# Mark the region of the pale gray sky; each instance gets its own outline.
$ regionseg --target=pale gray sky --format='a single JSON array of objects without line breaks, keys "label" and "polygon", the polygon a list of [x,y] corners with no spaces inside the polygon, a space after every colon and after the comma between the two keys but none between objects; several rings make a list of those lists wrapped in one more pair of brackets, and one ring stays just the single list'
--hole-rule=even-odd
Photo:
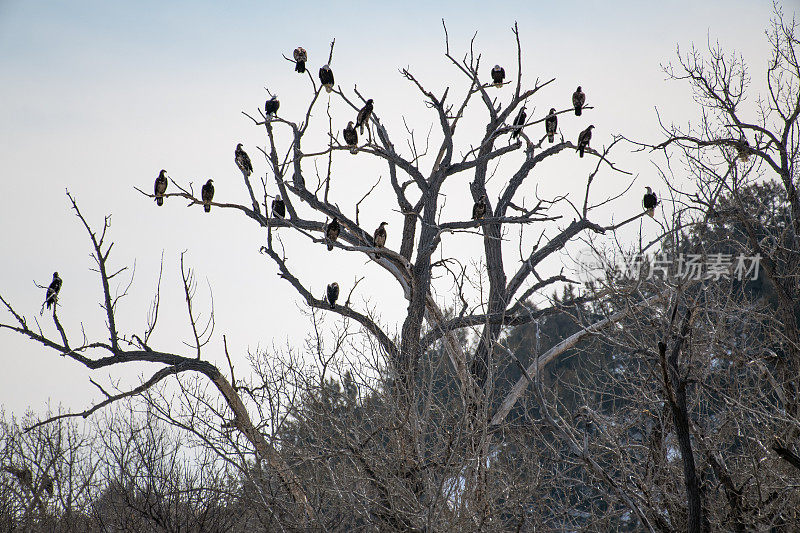
[{"label": "pale gray sky", "polygon": [[[263,105],[266,85],[281,97],[281,115],[296,121],[309,102],[309,86],[281,56],[301,45],[307,49],[314,74],[334,37],[337,41],[333,65],[337,83],[352,93],[353,84],[370,97],[398,147],[406,146],[402,115],[422,138],[435,119],[397,69],[408,66],[429,89],[463,95],[467,82],[445,59],[441,18],[447,19],[453,51],[462,56],[475,30],[485,75],[496,62],[515,75],[515,45],[509,28],[518,20],[524,49],[524,81],[557,79],[528,104],[529,115],[542,116],[550,107],[567,108],[575,86],[582,84],[594,109],[580,120],[565,115],[559,127],[573,141],[588,122],[596,125],[592,146],[607,145],[614,133],[651,141],[659,137],[654,106],[665,119],[683,122],[697,115],[686,85],[667,81],[659,66],[674,59],[676,46],[705,45],[708,37],[742,53],[751,68],[754,88],[761,87],[768,49],[764,36],[772,4],[760,1],[669,2],[650,7],[641,2],[512,3],[508,2],[411,2],[378,6],[365,2],[286,3],[136,2],[29,2],[0,0],[0,174],[5,188],[0,200],[0,292],[33,322],[45,293],[32,283],[47,284],[56,269],[64,280],[59,315],[76,338],[82,322],[90,335],[102,336],[103,319],[97,275],[91,271],[90,244],[63,194],[68,187],[95,227],[112,213],[113,265],[137,264],[133,289],[118,311],[118,324],[123,333],[141,333],[163,250],[165,263],[160,327],[153,339],[159,347],[178,350],[189,337],[179,280],[179,256],[184,249],[200,280],[197,307],[208,303],[206,278],[213,288],[217,330],[206,357],[222,362],[222,333],[226,334],[239,369],[244,372],[246,349],[288,344],[299,345],[308,329],[296,291],[275,275],[276,267],[258,252],[265,233],[236,213],[214,209],[210,215],[171,198],[161,209],[132,189],[136,185],[148,191],[161,167],[175,179],[198,187],[212,176],[219,201],[249,202],[232,158],[236,142],[243,142],[260,177],[268,169],[256,146],[265,146],[264,132],[240,113]],[[0,404],[10,413],[44,409],[48,401],[78,410],[97,397],[83,368],[5,331],[0,333]],[[282,230],[295,273],[320,296],[328,282],[337,278],[345,295],[357,276],[368,276],[358,289],[357,306],[377,305],[387,330],[393,333],[406,306],[392,279],[361,257],[354,258],[340,251],[328,253]],[[332,197],[347,212],[380,175],[383,179],[377,192],[361,209],[361,220],[371,229],[382,220],[390,221],[388,245],[397,248],[401,218],[388,210],[392,197],[385,166],[365,155],[336,154]],[[527,199],[572,191],[578,194],[594,161],[566,153],[537,169],[524,194]],[[638,209],[643,186],[657,181],[648,154],[631,155],[618,150],[620,163],[640,177],[626,200],[597,215],[600,224],[625,218]],[[448,185],[445,218],[466,219],[471,208],[466,175]],[[445,240],[444,251],[468,260],[481,246],[475,237]],[[471,105],[476,118],[459,127],[460,149],[479,139],[484,111]],[[317,127],[305,142],[305,150],[324,145],[326,118],[324,103],[316,108]],[[605,171],[598,180],[599,195],[623,189],[625,178]],[[340,101],[331,101],[335,126],[342,128],[353,115]],[[131,367],[121,383],[135,384],[144,367]],[[501,167],[491,185],[499,191],[510,167]],[[449,303],[446,282],[437,294],[443,306]],[[41,321],[45,333],[56,334],[46,316]],[[307,180],[313,180],[314,166],[306,163]],[[109,382],[105,370],[97,378]]]}]

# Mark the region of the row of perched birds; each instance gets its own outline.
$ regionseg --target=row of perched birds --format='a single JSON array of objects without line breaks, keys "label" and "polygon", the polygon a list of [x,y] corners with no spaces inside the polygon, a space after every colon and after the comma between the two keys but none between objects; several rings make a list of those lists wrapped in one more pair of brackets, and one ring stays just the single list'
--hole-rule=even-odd
[{"label": "row of perched birds", "polygon": [[[358,154],[358,136],[364,134],[364,127],[368,126],[374,107],[373,99],[368,99],[357,115],[355,123],[351,120],[343,130],[343,137],[352,154]],[[252,162],[240,142],[235,148],[235,162],[242,173],[248,178],[253,171]],[[335,217],[324,227],[328,250],[332,250],[341,230],[340,222]],[[545,131],[550,143],[554,142],[558,126],[557,109],[551,108],[545,120]],[[165,170],[161,170],[155,182],[154,191],[157,205],[162,206],[168,182]],[[590,125],[579,134],[576,148],[580,157],[584,157],[585,149],[589,147],[594,126]],[[320,84],[329,92],[333,91],[334,78],[332,70],[327,63],[319,69]],[[213,180],[209,179],[200,191],[205,212],[210,212],[214,194]],[[582,87],[578,86],[571,98],[576,117],[581,115],[587,99]],[[526,108],[523,104],[513,122],[512,139],[518,139],[527,118]],[[294,50],[295,72],[305,73],[308,56],[305,48],[299,47]],[[647,186],[647,192],[643,198],[643,206],[647,214],[652,217],[659,202],[655,194]],[[281,105],[276,94],[265,102],[264,110],[267,121],[275,118]],[[473,204],[472,220],[484,218],[487,210],[486,195]],[[373,239],[374,247],[384,247],[386,240],[386,222],[382,222],[374,232]],[[506,76],[505,71],[501,66],[495,65],[490,72],[494,87],[502,87]],[[272,203],[272,212],[275,217],[285,218],[285,203],[278,193]],[[334,283],[328,286],[327,298],[333,308],[339,290],[338,284]]]}]

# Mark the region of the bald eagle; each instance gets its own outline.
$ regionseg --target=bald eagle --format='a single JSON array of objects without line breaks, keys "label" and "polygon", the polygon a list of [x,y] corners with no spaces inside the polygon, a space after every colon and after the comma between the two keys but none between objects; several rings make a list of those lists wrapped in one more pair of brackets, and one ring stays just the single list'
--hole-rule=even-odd
[{"label": "bald eagle", "polygon": [[588,127],[579,134],[577,146],[581,159],[584,155],[585,148],[589,147],[590,142],[592,133],[591,131],[595,126],[591,125]]},{"label": "bald eagle", "polygon": [[364,126],[367,125],[373,111],[373,99],[368,99],[365,105],[359,112],[357,116],[356,126],[359,128],[359,132],[363,135],[364,131]]},{"label": "bald eagle", "polygon": [[375,230],[373,239],[375,247],[384,247],[386,242],[387,234],[385,227],[389,223],[385,222],[381,222],[378,228]]},{"label": "bald eagle", "polygon": [[472,214],[472,219],[475,220],[482,219],[486,213],[487,209],[486,200],[486,195],[483,195],[479,200],[475,202],[473,207]]},{"label": "bald eagle", "polygon": [[523,105],[514,120],[513,125],[517,127],[514,130],[511,135],[511,139],[517,139],[522,131],[522,127],[525,123],[527,116],[525,110],[525,106]]},{"label": "bald eagle", "polygon": [[58,272],[54,272],[52,280],[46,291],[46,297],[45,304],[48,309],[57,302],[57,296],[62,286],[62,279],[59,277]]},{"label": "bald eagle", "polygon": [[749,159],[750,149],[749,144],[746,138],[742,137],[737,146],[737,150],[739,159],[743,162],[747,162]]},{"label": "bald eagle", "polygon": [[305,73],[305,64],[307,60],[307,53],[305,49],[301,47],[297,47],[293,52],[293,56],[296,62],[295,71],[299,73]]},{"label": "bald eagle", "polygon": [[572,100],[575,111],[575,116],[581,116],[586,97],[585,93],[582,92],[581,86],[578,86],[576,91],[572,94]]},{"label": "bald eagle", "polygon": [[48,493],[48,495],[52,497],[54,493],[54,486],[53,479],[45,472],[42,477],[41,485],[44,490]]},{"label": "bald eagle", "polygon": [[545,127],[549,142],[553,144],[554,140],[555,134],[557,130],[557,123],[558,121],[555,108],[551,108],[551,109],[545,121]]},{"label": "bald eagle", "polygon": [[321,83],[325,88],[328,93],[332,92],[333,87],[334,83],[334,76],[332,70],[327,64],[319,69],[319,78]]},{"label": "bald eagle", "polygon": [[163,196],[166,190],[168,183],[166,171],[162,169],[156,179],[154,184],[154,188],[155,200],[158,206],[162,206],[164,201]]},{"label": "bald eagle", "polygon": [[280,195],[276,195],[272,203],[272,212],[274,217],[281,218],[285,218],[285,204]]},{"label": "bald eagle", "polygon": [[278,110],[280,105],[280,103],[276,94],[270,98],[272,99],[266,101],[265,106],[265,110],[266,118],[270,119],[276,116]]},{"label": "bald eagle", "polygon": [[495,65],[491,71],[491,75],[494,85],[499,88],[502,87],[503,81],[506,75],[504,69],[498,65]]},{"label": "bald eagle", "polygon": [[214,191],[213,180],[209,179],[203,186],[201,190],[201,197],[204,207],[205,212],[210,212],[211,208],[211,203],[213,199],[214,195]]},{"label": "bald eagle", "polygon": [[358,134],[351,120],[343,131],[343,136],[345,141],[347,145],[351,147],[349,152],[352,154],[357,154],[358,152],[357,143],[358,145]]},{"label": "bald eagle", "polygon": [[335,303],[338,298],[339,294],[339,286],[337,282],[333,282],[327,286],[327,299],[331,309],[335,309]]},{"label": "bald eagle", "polygon": [[238,143],[236,147],[235,152],[235,161],[238,167],[243,174],[248,177],[252,174],[253,170],[252,164],[248,154],[244,151],[242,147],[242,143]]},{"label": "bald eagle", "polygon": [[643,197],[642,203],[646,213],[651,217],[654,217],[654,211],[656,206],[658,205],[659,201],[656,195],[649,186],[645,188],[647,191]]},{"label": "bald eagle", "polygon": [[334,217],[331,222],[327,225],[326,230],[326,237],[329,241],[327,247],[330,252],[334,247],[333,243],[337,240],[340,232],[340,225],[336,217]]}]

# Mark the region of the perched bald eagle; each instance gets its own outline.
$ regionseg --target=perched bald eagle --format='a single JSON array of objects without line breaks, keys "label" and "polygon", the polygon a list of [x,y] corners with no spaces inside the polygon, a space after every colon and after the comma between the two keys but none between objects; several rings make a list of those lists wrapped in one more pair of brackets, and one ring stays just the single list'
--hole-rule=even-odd
[{"label": "perched bald eagle", "polygon": [[645,211],[650,217],[654,217],[654,211],[656,206],[658,205],[659,201],[656,195],[649,186],[645,188],[647,191],[643,197],[642,203]]},{"label": "perched bald eagle", "polygon": [[280,195],[276,195],[272,203],[272,212],[274,217],[281,218],[285,218],[285,204]]},{"label": "perched bald eagle", "polygon": [[589,147],[590,142],[592,133],[593,125],[591,125],[588,127],[579,134],[577,145],[577,148],[579,152],[579,156],[582,158],[584,156],[584,152],[585,148]]},{"label": "perched bald eagle", "polygon": [[384,247],[386,242],[387,236],[387,232],[385,226],[389,224],[386,222],[381,222],[378,228],[375,230],[373,239],[375,247]]},{"label": "perched bald eagle", "polygon": [[487,209],[486,200],[486,195],[483,195],[479,200],[475,202],[473,207],[472,214],[472,219],[475,220],[482,219],[486,213]]},{"label": "perched bald eagle", "polygon": [[41,483],[41,487],[48,493],[48,495],[52,497],[54,493],[54,486],[53,479],[45,472],[42,477]]},{"label": "perched bald eagle", "polygon": [[555,134],[557,130],[557,123],[558,121],[555,108],[551,108],[551,109],[545,121],[545,127],[549,142],[553,144],[554,140]]},{"label": "perched bald eagle", "polygon": [[337,282],[333,282],[327,286],[327,299],[331,309],[335,309],[335,303],[338,298],[339,294],[339,286]]},{"label": "perched bald eagle", "polygon": [[211,208],[211,203],[213,199],[214,195],[214,191],[213,180],[209,179],[203,186],[201,190],[201,197],[204,207],[205,212],[210,212]]},{"label": "perched bald eagle", "polygon": [[48,309],[57,302],[57,296],[62,286],[62,279],[59,277],[58,272],[54,272],[52,280],[46,291],[46,297],[45,304]]},{"label": "perched bald eagle", "polygon": [[495,65],[491,71],[491,75],[494,85],[499,88],[502,87],[503,81],[506,75],[504,69],[498,65]]},{"label": "perched bald eagle", "polygon": [[351,147],[349,152],[352,154],[357,154],[358,152],[357,143],[358,145],[358,134],[351,120],[343,131],[343,136],[345,141],[347,145]]},{"label": "perched bald eagle", "polygon": [[294,51],[293,54],[296,64],[295,70],[299,73],[305,73],[305,64],[307,60],[307,53],[305,49],[301,47],[297,47]]},{"label": "perched bald eagle", "polygon": [[330,67],[326,64],[319,69],[319,78],[321,83],[325,88],[328,93],[332,92],[333,87],[334,83],[334,76],[332,71]]},{"label": "perched bald eagle", "polygon": [[523,105],[517,115],[513,122],[513,126],[517,126],[512,133],[511,136],[512,139],[517,139],[522,131],[522,127],[525,123],[527,116],[525,110],[525,106]]},{"label": "perched bald eagle", "polygon": [[166,171],[162,169],[156,179],[154,184],[154,188],[155,200],[158,206],[162,206],[164,201],[163,196],[166,190],[168,183]]},{"label": "perched bald eagle", "polygon": [[363,135],[364,131],[364,126],[367,125],[373,111],[373,99],[368,99],[365,105],[359,112],[357,116],[356,127],[360,128],[359,129],[359,133]]},{"label": "perched bald eagle", "polygon": [[742,137],[737,146],[737,150],[739,159],[743,162],[747,162],[749,160],[750,150],[749,144],[746,138]]},{"label": "perched bald eagle", "polygon": [[266,118],[269,119],[275,117],[279,108],[280,104],[276,94],[270,98],[272,99],[266,101],[265,106],[265,110]]},{"label": "perched bald eagle", "polygon": [[576,91],[572,94],[572,100],[575,111],[575,116],[581,116],[586,97],[585,93],[582,92],[581,86],[578,86]]},{"label": "perched bald eagle", "polygon": [[326,230],[326,238],[331,242],[328,242],[327,247],[330,252],[334,247],[333,243],[337,240],[340,232],[340,224],[335,216],[332,221],[327,225]]},{"label": "perched bald eagle", "polygon": [[252,164],[248,154],[244,151],[242,147],[242,143],[238,143],[236,147],[235,152],[235,161],[238,167],[243,174],[248,177],[252,174],[253,170]]}]

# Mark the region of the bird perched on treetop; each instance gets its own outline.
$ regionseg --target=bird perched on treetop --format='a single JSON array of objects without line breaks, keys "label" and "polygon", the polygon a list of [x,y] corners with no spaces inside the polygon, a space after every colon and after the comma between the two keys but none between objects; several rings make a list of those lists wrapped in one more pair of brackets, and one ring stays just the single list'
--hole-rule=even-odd
[{"label": "bird perched on treetop", "polygon": [[527,116],[525,110],[525,106],[523,105],[517,115],[513,122],[513,126],[517,126],[512,133],[511,136],[512,139],[517,139],[522,131],[522,127],[525,123]]},{"label": "bird perched on treetop", "polygon": [[367,125],[373,111],[373,99],[368,99],[365,104],[359,112],[357,116],[356,127],[360,128],[359,129],[359,133],[363,135],[364,131],[364,126]]},{"label": "bird perched on treetop", "polygon": [[572,94],[572,100],[575,111],[575,116],[581,116],[586,97],[585,93],[582,92],[581,86],[578,86],[576,91]]},{"label": "bird perched on treetop", "polygon": [[265,102],[265,110],[266,118],[270,119],[276,116],[278,110],[280,105],[277,95],[275,95]]},{"label": "bird perched on treetop", "polygon": [[166,171],[162,169],[156,179],[154,184],[154,188],[155,200],[158,206],[162,206],[164,201],[163,196],[166,190],[168,183]]},{"label": "bird perched on treetop", "polygon": [[349,152],[352,154],[357,154],[358,152],[357,143],[358,145],[358,134],[351,120],[343,131],[343,136],[345,141],[347,145],[351,147]]},{"label": "bird perched on treetop", "polygon": [[581,159],[584,155],[585,148],[589,147],[590,142],[592,133],[593,125],[591,125],[588,127],[579,134],[577,146]]},{"label": "bird perched on treetop", "polygon": [[499,65],[495,65],[491,71],[491,75],[494,85],[498,88],[502,87],[503,81],[505,77],[505,73],[504,68],[500,67]]},{"label": "bird perched on treetop", "polygon": [[57,296],[62,286],[62,279],[59,277],[58,272],[54,272],[52,280],[46,291],[46,297],[45,304],[48,309],[57,302]]},{"label": "bird perched on treetop", "polygon": [[325,88],[328,93],[332,92],[333,87],[334,83],[334,76],[332,71],[328,64],[322,66],[319,70],[319,78],[321,83]]},{"label": "bird perched on treetop", "polygon": [[554,142],[554,137],[557,130],[557,123],[558,121],[555,108],[551,108],[551,109],[545,121],[545,127],[549,142],[552,143]]},{"label": "bird perched on treetop", "polygon": [[650,217],[654,217],[654,211],[656,206],[658,205],[659,201],[656,195],[649,186],[645,188],[647,191],[643,197],[643,201],[642,201],[645,211]]},{"label": "bird perched on treetop", "polygon": [[482,219],[486,213],[487,209],[486,200],[486,195],[483,195],[479,200],[475,202],[473,207],[472,214],[472,219],[475,220]]},{"label": "bird perched on treetop", "polygon": [[328,302],[332,310],[335,308],[335,303],[338,298],[339,294],[339,286],[337,282],[333,282],[327,286],[327,296]]},{"label": "bird perched on treetop", "polygon": [[276,195],[272,203],[272,212],[274,217],[285,218],[285,204],[280,195]]},{"label": "bird perched on treetop", "polygon": [[327,247],[330,252],[334,247],[333,243],[337,240],[340,232],[340,225],[336,217],[334,217],[331,222],[327,225],[326,230],[326,238],[331,242],[328,242]]},{"label": "bird perched on treetop", "polygon": [[301,73],[305,73],[305,64],[307,60],[307,53],[305,49],[301,47],[297,47],[294,51],[293,54],[296,64],[295,68],[296,72]]},{"label": "bird perched on treetop", "polygon": [[236,147],[235,152],[235,161],[238,167],[243,174],[248,177],[252,174],[253,170],[252,164],[250,159],[247,153],[242,148],[243,144],[239,143]]},{"label": "bird perched on treetop", "polygon": [[214,191],[213,180],[209,179],[203,186],[201,190],[201,197],[204,207],[205,212],[210,212],[211,208],[211,203],[213,200],[214,195]]}]

